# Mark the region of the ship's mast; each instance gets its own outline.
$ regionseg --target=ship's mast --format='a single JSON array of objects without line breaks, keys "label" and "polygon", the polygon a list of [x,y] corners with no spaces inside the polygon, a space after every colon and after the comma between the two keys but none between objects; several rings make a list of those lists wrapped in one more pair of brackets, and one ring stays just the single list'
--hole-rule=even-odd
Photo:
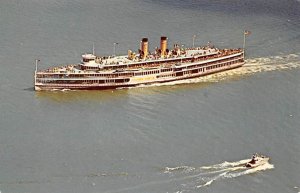
[{"label": "ship's mast", "polygon": [[92,52],[94,56],[95,54],[95,50],[94,41],[93,44],[93,49]]},{"label": "ship's mast", "polygon": [[192,41],[193,44],[192,45],[194,49],[194,46],[196,35],[193,35],[193,43]]},{"label": "ship's mast", "polygon": [[41,60],[37,59],[35,61],[35,72],[37,72],[38,68],[37,69],[38,63],[38,62]]},{"label": "ship's mast", "polygon": [[113,49],[114,52],[114,56],[116,56],[116,46],[120,43],[115,42],[113,43],[114,47],[113,46],[114,50]]},{"label": "ship's mast", "polygon": [[245,50],[246,36],[245,32],[244,30],[243,37],[243,57],[245,60]]},{"label": "ship's mast", "polygon": [[245,52],[246,40],[246,36],[250,35],[251,32],[247,30],[244,30],[243,37],[243,57],[245,60]]}]

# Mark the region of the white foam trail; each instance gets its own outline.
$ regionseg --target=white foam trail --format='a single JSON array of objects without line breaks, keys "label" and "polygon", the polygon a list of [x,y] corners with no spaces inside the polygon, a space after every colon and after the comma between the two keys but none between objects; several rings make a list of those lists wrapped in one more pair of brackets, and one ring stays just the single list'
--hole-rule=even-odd
[{"label": "white foam trail", "polygon": [[[188,180],[189,182],[181,186],[181,190],[178,192],[189,192],[193,190],[209,186],[214,182],[219,180],[231,178],[235,178],[241,176],[251,174],[262,171],[274,168],[274,166],[268,162],[262,165],[252,168],[248,168],[244,165],[252,159],[245,159],[234,162],[230,162],[226,161],[222,163],[208,166],[203,166],[198,168],[194,168],[190,171],[193,175],[181,176],[186,174],[178,171],[187,171],[193,167],[185,166],[180,166],[171,168],[167,167],[165,169],[165,173],[172,173],[180,176],[172,180],[172,182],[179,181],[184,181]],[[174,177],[174,175],[171,176]]]},{"label": "white foam trail", "polygon": [[[275,56],[258,58],[253,58],[247,59],[245,65],[239,68],[230,70],[201,77],[191,79],[175,81],[164,83],[158,83],[147,85],[140,85],[133,87],[121,87],[116,89],[123,89],[142,88],[149,87],[166,86],[170,86],[183,84],[194,83],[199,83],[203,82],[210,83],[217,82],[228,79],[238,76],[249,75],[261,72],[265,72],[279,70],[292,69],[296,68],[300,68],[300,53],[298,54],[291,54],[279,56]],[[50,91],[72,91],[65,89],[53,89]]]},{"label": "white foam trail", "polygon": [[300,58],[298,54],[288,54],[288,55],[257,58],[247,59],[245,65],[239,68],[234,69],[230,70],[201,77],[191,79],[175,81],[164,83],[157,83],[149,85],[141,85],[137,86],[138,88],[160,86],[170,86],[182,84],[208,82],[208,83],[217,82],[239,76],[249,75],[261,72],[265,72],[272,71],[289,69],[300,68]]},{"label": "white foam trail", "polygon": [[228,162],[226,161],[220,164],[213,165],[209,166],[203,166],[199,168],[201,169],[207,169],[205,170],[212,169],[218,169],[230,167],[234,167],[236,166],[243,165],[250,161],[252,159],[244,159],[246,160],[242,160],[235,162]]},{"label": "white foam trail", "polygon": [[269,169],[273,169],[274,167],[274,165],[267,163],[265,164],[264,164],[260,166],[253,168],[248,169],[242,172],[236,173],[230,173],[225,176],[227,178],[233,178],[238,177],[242,175],[245,175],[254,173],[259,171],[263,171]]},{"label": "white foam trail", "polygon": [[218,179],[226,175],[228,172],[223,172],[225,173],[222,173],[212,179],[205,183],[206,184],[195,186],[198,188],[199,188],[211,185],[212,183],[213,182]]},{"label": "white foam trail", "polygon": [[[226,168],[230,170],[231,171],[224,172],[210,179],[204,184],[196,186],[196,188],[199,188],[211,185],[212,183],[213,182],[219,179],[231,178],[235,178],[240,176],[245,175],[251,174],[259,171],[263,171],[269,169],[273,169],[274,167],[272,164],[266,163],[262,165],[254,168],[251,168],[249,169],[244,166],[241,166],[229,168]],[[233,171],[240,171],[242,172],[233,173]],[[240,160],[243,161],[245,160]],[[239,162],[234,162],[237,163]]]},{"label": "white foam trail", "polygon": [[206,187],[204,186],[208,186],[216,179],[213,179],[209,181],[202,185],[198,185],[197,188]]},{"label": "white foam trail", "polygon": [[[214,174],[223,172],[228,171],[234,171],[239,169],[243,169],[245,168],[244,165],[252,159],[244,159],[246,160],[241,160],[237,162],[228,162],[226,161],[220,164],[213,165],[209,166],[204,166],[200,167],[200,170],[209,170],[206,172],[202,172],[198,174],[190,176],[188,176],[188,178],[192,178],[205,175]],[[177,167],[165,167],[164,172],[165,173],[171,173],[181,171],[184,173],[195,172],[197,172],[196,168],[189,166],[179,166]]]},{"label": "white foam trail", "polygon": [[195,170],[195,168],[194,167],[186,166],[179,166],[177,167],[172,168],[170,167],[166,167],[164,173],[170,173],[174,171],[177,171],[182,170],[186,172],[189,172]]}]

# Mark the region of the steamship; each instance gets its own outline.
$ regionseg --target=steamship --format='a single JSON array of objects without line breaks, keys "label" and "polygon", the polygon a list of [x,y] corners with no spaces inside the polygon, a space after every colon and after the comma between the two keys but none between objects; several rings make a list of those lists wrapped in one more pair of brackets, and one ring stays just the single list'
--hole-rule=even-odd
[{"label": "steamship", "polygon": [[168,49],[168,41],[167,37],[161,37],[160,44],[160,48],[156,47],[154,52],[149,52],[148,43],[148,38],[143,38],[140,44],[140,48],[137,53],[129,50],[127,55],[119,56],[114,55],[110,56],[98,56],[93,53],[83,54],[81,63],[62,66],[52,67],[45,70],[37,70],[37,60],[34,78],[35,90],[90,90],[113,89],[123,87],[132,87],[140,85],[148,85],[158,83],[162,83],[194,78],[232,69],[242,66],[244,63],[244,49],[219,49],[210,44],[199,47],[186,48],[177,44],[176,43],[172,49]]}]

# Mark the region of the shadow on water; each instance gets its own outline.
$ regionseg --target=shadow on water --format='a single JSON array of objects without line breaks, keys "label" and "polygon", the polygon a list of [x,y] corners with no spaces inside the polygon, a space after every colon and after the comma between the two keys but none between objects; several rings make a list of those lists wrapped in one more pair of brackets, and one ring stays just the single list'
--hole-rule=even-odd
[{"label": "shadow on water", "polygon": [[113,100],[126,96],[126,90],[112,90],[86,91],[77,90],[79,91],[36,91],[35,95],[37,99],[42,99],[49,100],[60,103],[65,103],[70,102],[87,100],[88,101],[100,101]]},{"label": "shadow on water", "polygon": [[[98,90],[92,91],[88,90],[60,91],[39,91],[35,92],[35,98],[40,99],[50,100],[55,102],[62,103],[78,101],[109,101],[118,100],[122,98],[127,98],[133,96],[138,97],[139,95],[142,96],[149,95],[147,96],[154,95],[162,95],[174,93],[184,93],[188,91],[201,89],[210,85],[214,83],[211,82],[201,82],[197,83],[188,83],[169,85],[142,86],[138,87],[126,88],[111,90]],[[34,88],[23,89],[29,91],[34,91]]]},{"label": "shadow on water", "polygon": [[31,87],[23,89],[24,91],[28,91],[33,92],[35,91],[34,87]]}]

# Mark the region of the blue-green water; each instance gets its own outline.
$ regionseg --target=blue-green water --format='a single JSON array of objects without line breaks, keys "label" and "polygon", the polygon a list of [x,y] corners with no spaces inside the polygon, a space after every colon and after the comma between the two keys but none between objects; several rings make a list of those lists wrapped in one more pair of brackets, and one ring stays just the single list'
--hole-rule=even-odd
[{"label": "blue-green water", "polygon": [[[300,2],[296,0],[282,1],[277,0],[261,1],[257,0],[239,1],[228,0],[224,1],[196,1],[114,0],[102,2],[94,0],[54,0],[48,1],[44,0],[10,1],[2,0],[0,4],[0,189],[1,193],[35,193],[46,192],[59,193],[104,192],[108,193],[121,192],[233,192],[299,192],[300,182],[300,98]],[[247,39],[246,45],[248,61],[245,68],[220,76],[215,76],[197,80],[192,84],[186,84],[103,91],[47,92],[33,92],[33,83],[34,59],[41,59],[39,68],[45,68],[53,65],[79,62],[82,53],[91,51],[94,42],[97,54],[113,54],[113,42],[118,42],[117,54],[126,54],[128,49],[138,49],[140,39],[148,36],[151,49],[159,45],[160,35],[169,36],[170,47],[173,43],[191,45],[193,35],[197,34],[196,45],[205,44],[209,41],[219,47],[242,47],[244,29],[251,30],[251,34]],[[236,162],[249,158],[253,152],[260,152],[271,157],[272,169],[257,171],[249,175],[244,171],[229,171],[225,175],[221,170],[214,173],[203,171],[200,167],[226,162]],[[214,179],[210,186],[200,186]]]}]

